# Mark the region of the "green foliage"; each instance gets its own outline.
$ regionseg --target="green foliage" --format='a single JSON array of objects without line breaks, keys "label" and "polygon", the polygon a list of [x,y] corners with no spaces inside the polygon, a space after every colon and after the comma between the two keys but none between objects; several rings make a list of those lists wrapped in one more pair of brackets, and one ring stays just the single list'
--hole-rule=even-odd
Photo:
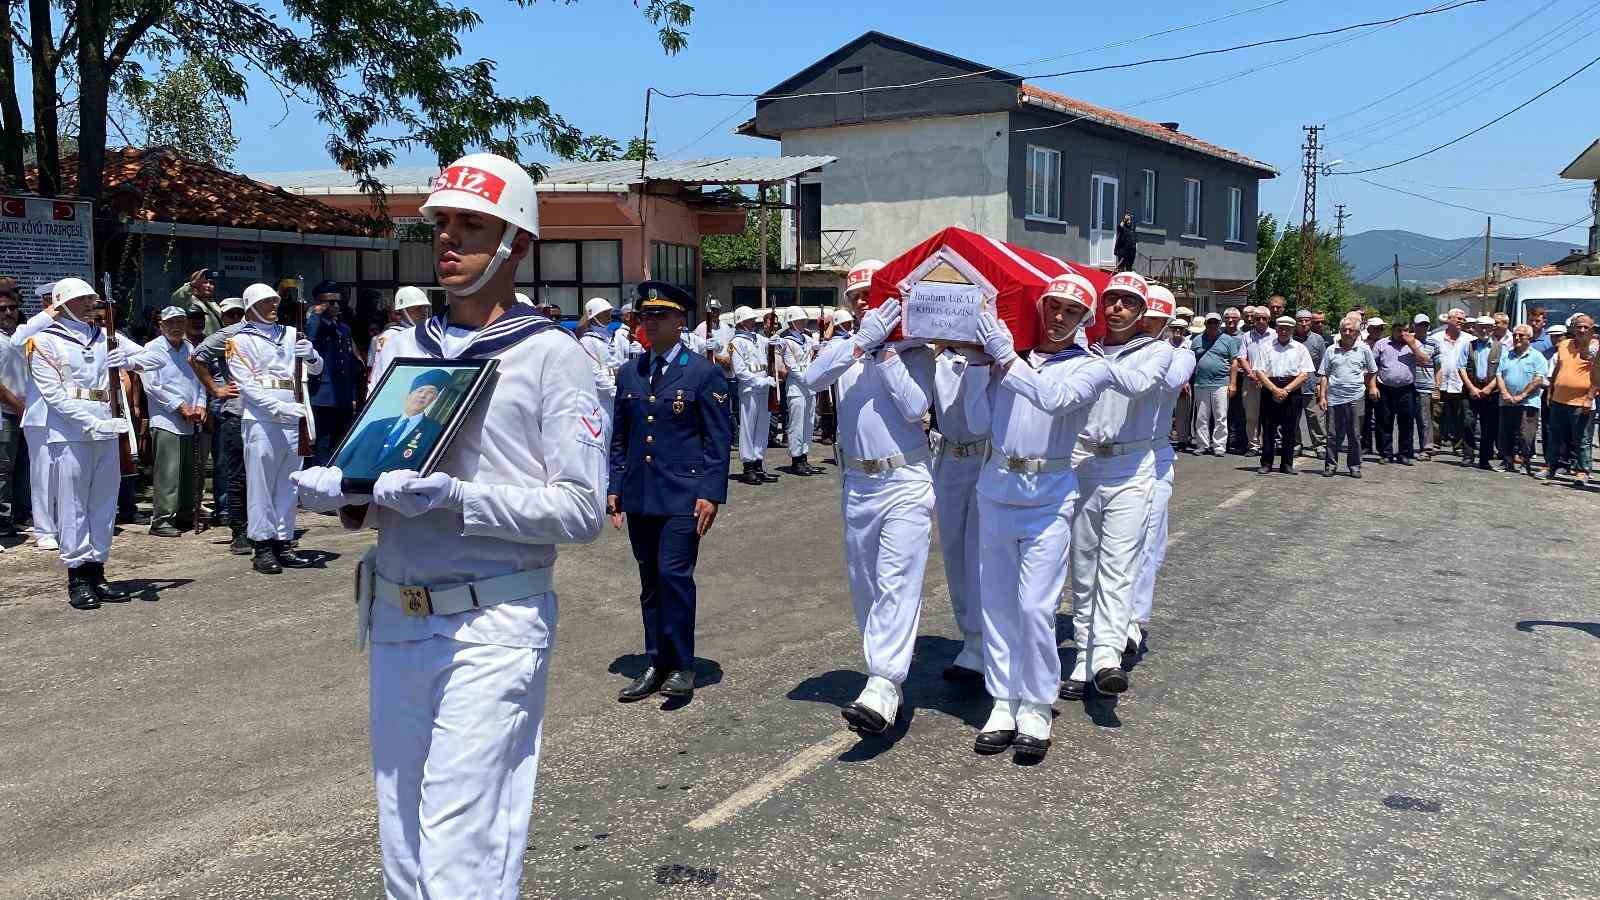
[{"label": "green foliage", "polygon": [[1309,297],[1297,297],[1302,251],[1302,233],[1300,228],[1290,227],[1280,230],[1274,217],[1266,213],[1258,218],[1257,279],[1250,292],[1251,302],[1264,305],[1273,294],[1282,294],[1288,301],[1288,309],[1306,308],[1323,312],[1334,319],[1355,304],[1356,294],[1349,269],[1339,260],[1337,240],[1325,231],[1316,235],[1315,264]]},{"label": "green foliage", "polygon": [[1359,284],[1354,287],[1368,315],[1378,315],[1392,322],[1399,316],[1402,321],[1410,321],[1419,312],[1436,319],[1436,303],[1421,287],[1403,285],[1398,295],[1392,285]]},{"label": "green foliage", "polygon": [[[702,238],[701,249],[705,268],[714,271],[759,270],[761,257],[760,248],[760,211],[753,208],[747,211],[745,229],[738,235],[708,235]],[[778,211],[768,211],[768,269],[775,272],[781,268],[782,239]],[[767,198],[769,203],[781,203],[781,193],[776,189],[768,189]]]},{"label": "green foliage", "polygon": [[176,66],[164,67],[159,77],[152,82],[136,72],[123,82],[122,96],[138,117],[144,146],[170,146],[185,155],[226,170],[233,166],[233,154],[239,144],[227,105],[231,92],[243,89],[234,80],[237,76],[215,60],[190,57]]},{"label": "green foliage", "polygon": [[657,160],[655,139],[647,141],[637,136],[629,139],[626,149],[615,139],[599,134],[591,134],[583,137],[573,154],[567,158],[585,162],[591,162],[625,160],[642,160],[648,153],[648,159]]}]

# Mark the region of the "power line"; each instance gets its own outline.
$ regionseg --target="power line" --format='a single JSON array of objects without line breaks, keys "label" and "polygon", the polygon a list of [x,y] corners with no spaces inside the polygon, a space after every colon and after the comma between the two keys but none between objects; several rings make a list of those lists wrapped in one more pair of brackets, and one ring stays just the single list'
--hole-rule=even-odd
[{"label": "power line", "polygon": [[[1451,4],[1426,8],[1398,16],[1283,37],[1265,39],[1223,47],[1190,52],[1185,54],[1024,76],[1024,78],[1036,80],[1127,69],[1160,63],[1177,62],[1342,33],[1358,29],[1397,23],[1415,18],[1443,13],[1489,1],[1485,0],[1457,0]],[[856,89],[775,95],[743,92],[668,92],[651,89],[659,96],[673,99],[687,97],[712,98],[748,98],[768,101],[842,96],[924,86],[940,80],[950,80],[960,76],[945,76],[938,78],[907,84],[868,86]]]},{"label": "power line", "polygon": [[1475,191],[1504,193],[1541,192],[1547,189],[1561,188],[1560,192],[1583,190],[1587,191],[1591,188],[1585,184],[1573,185],[1568,182],[1561,181],[1516,187],[1495,187],[1443,185],[1417,181],[1400,177],[1400,181],[1420,187],[1439,190]]},{"label": "power line", "polygon": [[1495,239],[1501,241],[1520,241],[1541,239],[1582,225],[1593,217],[1593,213],[1587,213],[1571,223],[1537,235],[1509,237],[1502,236]]},{"label": "power line", "polygon": [[1552,221],[1518,216],[1501,212],[1487,210],[1442,200],[1377,182],[1366,178],[1357,177],[1356,180],[1372,186],[1444,206],[1487,215],[1537,224],[1554,225],[1558,223]]},{"label": "power line", "polygon": [[1351,176],[1386,170],[1415,161],[1452,146],[1500,122],[1564,85],[1583,72],[1600,62],[1599,55],[1552,85],[1544,89],[1527,100],[1478,127],[1471,130],[1451,140],[1409,157],[1379,166],[1356,170],[1337,171],[1332,174]]}]

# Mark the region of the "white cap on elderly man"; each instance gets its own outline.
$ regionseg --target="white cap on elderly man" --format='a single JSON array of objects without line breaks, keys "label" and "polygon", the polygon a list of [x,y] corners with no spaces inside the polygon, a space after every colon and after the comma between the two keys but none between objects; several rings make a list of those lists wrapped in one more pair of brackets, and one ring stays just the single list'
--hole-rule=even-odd
[{"label": "white cap on elderly man", "polygon": [[1296,320],[1302,319],[1306,319],[1308,320],[1313,318],[1313,314],[1311,310],[1302,308],[1297,311],[1295,315]]},{"label": "white cap on elderly man", "polygon": [[1568,329],[1566,325],[1557,324],[1548,327],[1546,330],[1546,335],[1559,336],[1564,335],[1568,333]]},{"label": "white cap on elderly man", "polygon": [[1426,314],[1418,313],[1413,319],[1413,324],[1427,323],[1431,323],[1431,319]]},{"label": "white cap on elderly man", "polygon": [[1280,316],[1275,321],[1275,326],[1283,326],[1294,327],[1296,324],[1296,319],[1289,316]]},{"label": "white cap on elderly man", "polygon": [[1367,328],[1382,327],[1388,324],[1380,317],[1374,317],[1367,320],[1365,324]]},{"label": "white cap on elderly man", "polygon": [[1200,334],[1204,332],[1206,326],[1200,322],[1192,322],[1187,329],[1190,334]]},{"label": "white cap on elderly man", "polygon": [[1207,312],[1204,317],[1204,321],[1210,322],[1215,321],[1219,322],[1222,321],[1222,316],[1213,310],[1212,312]]},{"label": "white cap on elderly man", "polygon": [[1491,316],[1483,315],[1472,320],[1472,324],[1481,325],[1492,326],[1495,324],[1495,320]]},{"label": "white cap on elderly man", "polygon": [[224,299],[220,305],[220,312],[224,313],[232,311],[245,311],[245,305],[243,299],[238,297]]},{"label": "white cap on elderly man", "polygon": [[1193,310],[1185,306],[1178,306],[1174,313],[1174,317],[1181,317],[1187,319],[1192,319],[1195,314]]},{"label": "white cap on elderly man", "polygon": [[159,320],[163,322],[174,319],[186,319],[188,314],[184,309],[175,305],[166,307],[162,310],[159,316]]},{"label": "white cap on elderly man", "polygon": [[1174,317],[1168,324],[1168,328],[1183,329],[1187,329],[1189,325],[1189,320],[1181,317]]}]

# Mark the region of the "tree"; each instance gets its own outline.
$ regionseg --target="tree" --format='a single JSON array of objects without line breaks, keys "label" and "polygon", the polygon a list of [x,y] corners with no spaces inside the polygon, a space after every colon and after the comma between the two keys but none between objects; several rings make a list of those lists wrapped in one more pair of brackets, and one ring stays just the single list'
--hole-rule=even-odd
[{"label": "tree", "polygon": [[1339,258],[1337,240],[1327,232],[1316,233],[1315,265],[1309,298],[1297,296],[1302,248],[1302,231],[1292,226],[1280,232],[1275,218],[1268,213],[1258,217],[1257,276],[1250,293],[1253,302],[1264,305],[1273,294],[1280,294],[1289,300],[1290,309],[1305,308],[1321,311],[1334,318],[1348,310],[1356,298],[1349,270]]},{"label": "tree", "polygon": [[[702,238],[701,250],[706,269],[717,271],[748,271],[760,268],[760,209],[747,209],[745,229],[738,235],[708,235]],[[768,269],[774,271],[781,269],[781,238],[778,217],[775,212],[769,212],[768,229]],[[775,187],[767,192],[768,203],[781,203],[781,194]]]},{"label": "tree", "polygon": [[625,150],[617,140],[601,134],[591,134],[583,137],[569,158],[584,162],[591,162],[625,160],[641,160],[647,155],[650,160],[657,159],[654,139],[647,141],[637,136],[630,138]]},{"label": "tree", "polygon": [[175,67],[164,68],[159,79],[152,82],[141,79],[130,80],[124,88],[124,96],[138,117],[142,143],[147,146],[171,146],[184,155],[201,160],[223,169],[231,169],[238,144],[224,94],[217,86],[219,80],[226,81],[226,75],[214,71],[216,61],[190,57]]},{"label": "tree", "polygon": [[[140,60],[214,59],[212,87],[229,101],[247,100],[246,71],[260,72],[282,97],[310,103],[329,132],[325,146],[332,159],[381,204],[383,187],[372,172],[393,162],[398,152],[426,149],[445,162],[477,147],[519,160],[526,145],[542,146],[565,158],[577,151],[582,135],[537,96],[500,96],[492,60],[462,61],[461,37],[482,23],[476,12],[438,0],[378,3],[361,0],[283,0],[281,14],[247,0],[57,0],[54,9],[63,25],[59,42],[53,34],[51,0],[29,0],[29,25],[12,29],[12,53],[22,50],[30,59],[34,76],[35,131],[40,135],[39,182],[42,193],[59,189],[56,114],[59,82],[76,83],[79,125],[78,194],[97,197],[103,186],[110,100],[118,91],[145,78]],[[685,47],[693,8],[682,0],[635,0],[647,22],[656,27],[662,50],[671,55]],[[20,183],[21,120],[8,112],[16,102],[16,83],[0,68],[0,162],[10,183]],[[516,0],[519,6],[532,6],[536,0]]]}]

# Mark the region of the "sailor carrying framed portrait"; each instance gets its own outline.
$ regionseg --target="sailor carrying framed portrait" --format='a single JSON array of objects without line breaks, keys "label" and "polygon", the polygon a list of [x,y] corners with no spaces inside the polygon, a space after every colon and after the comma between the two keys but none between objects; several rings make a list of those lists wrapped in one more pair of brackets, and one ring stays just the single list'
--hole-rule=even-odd
[{"label": "sailor carrying framed portrait", "polygon": [[333,464],[343,471],[345,491],[369,492],[379,475],[392,470],[414,470],[424,476],[431,474],[465,417],[490,384],[498,361],[494,359],[451,360],[434,358],[398,358],[392,364],[371,393],[358,418],[335,453]]}]

